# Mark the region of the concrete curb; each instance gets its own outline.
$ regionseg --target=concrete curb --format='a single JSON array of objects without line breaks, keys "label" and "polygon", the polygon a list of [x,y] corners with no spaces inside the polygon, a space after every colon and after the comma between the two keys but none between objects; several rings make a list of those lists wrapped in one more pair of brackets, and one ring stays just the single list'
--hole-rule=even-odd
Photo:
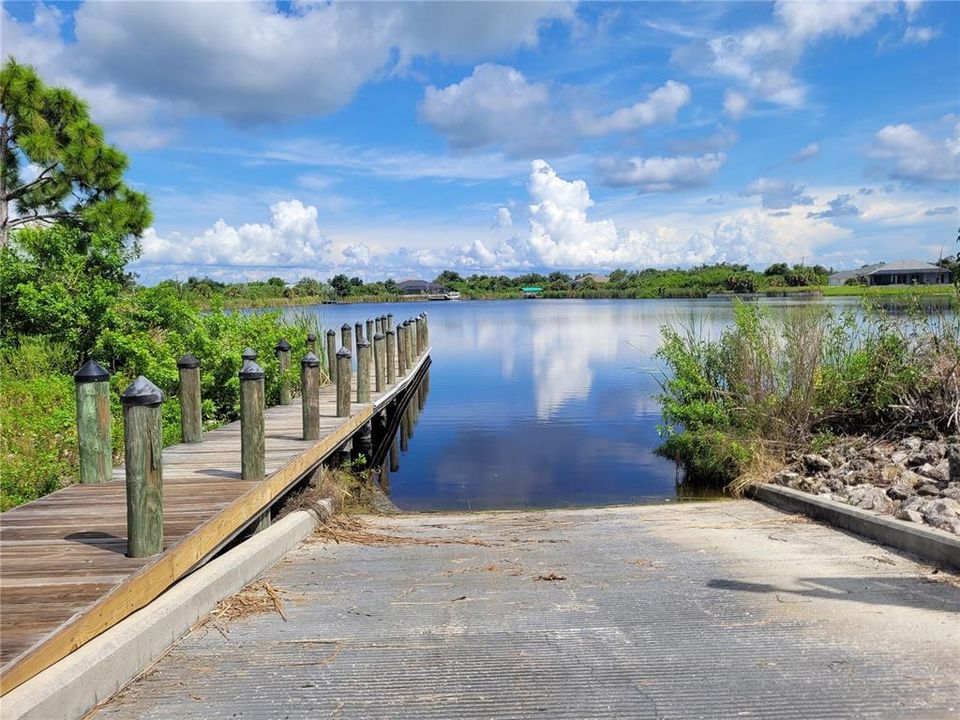
[{"label": "concrete curb", "polygon": [[156,660],[197,622],[206,616],[220,600],[236,592],[273,565],[317,528],[323,518],[332,514],[332,500],[322,500],[312,509],[293,512],[180,581],[151,603],[36,676],[2,697],[0,715],[5,720],[48,720],[52,718],[81,718],[99,703],[109,698]]},{"label": "concrete curb", "polygon": [[927,561],[960,569],[960,538],[945,531],[920,526],[887,516],[846,505],[840,502],[769,483],[752,487],[749,494],[756,499],[784,510],[803,514],[836,527],[862,536],[899,550],[911,553]]}]

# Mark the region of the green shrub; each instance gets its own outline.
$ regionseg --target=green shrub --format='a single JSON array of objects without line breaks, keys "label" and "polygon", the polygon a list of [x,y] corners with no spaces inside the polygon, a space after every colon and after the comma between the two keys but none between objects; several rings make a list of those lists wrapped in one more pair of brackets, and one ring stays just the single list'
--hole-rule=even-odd
[{"label": "green shrub", "polygon": [[690,325],[662,327],[663,342],[657,356],[666,364],[661,390],[663,453],[679,461],[691,479],[730,482],[747,473],[751,464],[767,461],[771,453],[783,457],[788,451],[812,446],[838,433],[887,433],[892,430],[956,432],[960,418],[960,324],[956,312],[927,315],[916,308],[898,314],[866,305],[858,311],[838,312],[825,306],[802,306],[775,316],[761,305],[735,302],[733,324],[713,341]]}]

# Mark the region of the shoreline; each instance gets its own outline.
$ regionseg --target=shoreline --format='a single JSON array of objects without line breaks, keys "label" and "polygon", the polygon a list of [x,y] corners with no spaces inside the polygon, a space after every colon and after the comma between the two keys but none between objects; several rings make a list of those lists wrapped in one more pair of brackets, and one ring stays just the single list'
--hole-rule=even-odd
[{"label": "shoreline", "polygon": [[224,299],[219,303],[205,302],[194,304],[199,310],[207,311],[220,307],[225,310],[274,309],[320,305],[353,305],[422,302],[464,302],[533,299],[571,300],[718,300],[739,298],[744,300],[767,299],[823,299],[847,297],[905,300],[952,297],[957,291],[953,284],[944,285],[864,287],[842,286],[819,286],[788,288],[772,288],[752,293],[725,293],[660,295],[646,294],[628,291],[590,291],[577,293],[573,291],[545,291],[537,298],[524,298],[523,293],[485,293],[472,296],[465,294],[458,300],[444,301],[431,301],[418,295],[350,296],[334,300],[321,296],[312,296],[292,298],[278,297],[252,300],[244,299]]}]

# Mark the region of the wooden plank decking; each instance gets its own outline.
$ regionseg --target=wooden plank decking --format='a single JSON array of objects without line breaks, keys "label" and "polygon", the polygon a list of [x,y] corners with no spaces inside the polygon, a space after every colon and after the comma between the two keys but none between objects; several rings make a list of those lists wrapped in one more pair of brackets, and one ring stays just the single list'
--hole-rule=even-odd
[{"label": "wooden plank decking", "polygon": [[266,479],[259,483],[243,481],[240,475],[240,427],[236,422],[205,434],[203,444],[170,446],[164,450],[164,552],[153,557],[136,559],[126,557],[126,499],[123,467],[115,469],[112,481],[97,485],[74,485],[0,515],[0,693],[8,692],[157,597],[201,561],[346,440],[415,378],[429,357],[429,348],[406,375],[384,393],[371,392],[371,404],[354,404],[351,418],[336,418],[335,389],[330,384],[321,388],[321,440],[301,440],[302,409],[298,399],[289,406],[277,406],[266,409]]}]

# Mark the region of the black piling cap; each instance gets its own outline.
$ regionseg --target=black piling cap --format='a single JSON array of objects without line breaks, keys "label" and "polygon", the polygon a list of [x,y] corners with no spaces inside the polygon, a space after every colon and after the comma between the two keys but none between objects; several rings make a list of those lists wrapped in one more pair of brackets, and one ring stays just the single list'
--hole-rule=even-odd
[{"label": "black piling cap", "polygon": [[369,341],[366,337],[362,337],[358,340],[357,344],[358,348],[362,348],[371,346]]},{"label": "black piling cap", "polygon": [[194,355],[187,353],[177,361],[177,366],[181,369],[192,369],[199,368],[201,362]]},{"label": "black piling cap", "polygon": [[249,347],[247,347],[242,351],[241,356],[244,361],[254,361],[258,356],[257,351]]},{"label": "black piling cap", "polygon": [[79,384],[108,381],[110,377],[110,373],[106,370],[94,360],[90,359],[77,371],[74,374],[75,383]]},{"label": "black piling cap", "polygon": [[309,352],[301,359],[301,366],[315,368],[320,366],[320,360],[313,352]]},{"label": "black piling cap", "polygon": [[265,378],[265,371],[252,359],[246,359],[239,373],[239,377],[241,381],[246,380],[253,380]]},{"label": "black piling cap", "polygon": [[341,328],[342,330],[346,330],[348,331],[351,329],[349,323],[344,323]]},{"label": "black piling cap", "polygon": [[391,319],[395,316],[391,313],[389,313],[385,316],[389,319]]},{"label": "black piling cap", "polygon": [[309,332],[307,335],[307,342],[315,342],[317,338],[315,334],[313,332]]},{"label": "black piling cap", "polygon": [[363,323],[362,323],[358,321],[358,322],[355,323],[355,328],[363,328]]},{"label": "black piling cap", "polygon": [[391,329],[388,329],[386,332],[386,336],[395,336],[395,330]]},{"label": "black piling cap", "polygon": [[353,356],[349,349],[345,347],[341,347],[337,352],[337,358],[344,357],[349,358]]},{"label": "black piling cap", "polygon": [[164,401],[165,397],[164,392],[144,376],[140,374],[121,394],[120,398],[122,406],[153,406],[158,405]]},{"label": "black piling cap", "polygon": [[290,352],[291,346],[286,339],[282,339],[275,345],[275,351],[280,352]]},{"label": "black piling cap", "polygon": [[335,337],[336,334],[334,330],[333,329],[329,329],[326,334],[329,337]]},{"label": "black piling cap", "polygon": [[385,338],[383,334],[378,332],[374,336],[374,340],[377,341],[381,341]]}]

